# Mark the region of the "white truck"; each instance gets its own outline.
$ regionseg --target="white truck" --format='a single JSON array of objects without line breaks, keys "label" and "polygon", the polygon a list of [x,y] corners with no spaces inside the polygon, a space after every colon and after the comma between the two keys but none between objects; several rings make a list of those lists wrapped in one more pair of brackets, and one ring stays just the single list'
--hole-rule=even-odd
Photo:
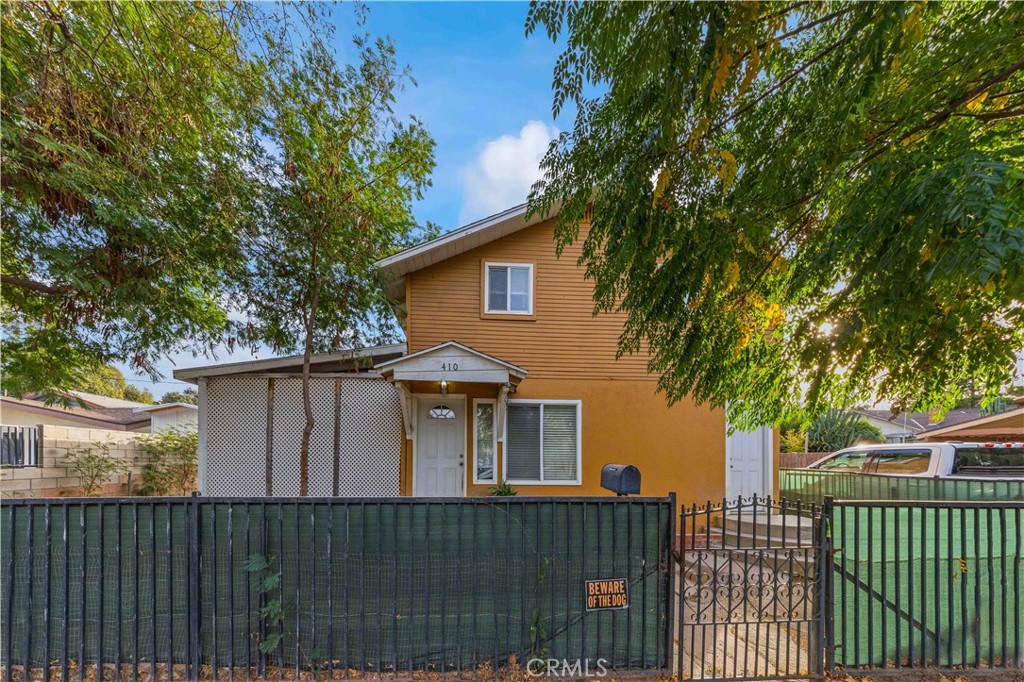
[{"label": "white truck", "polygon": [[1024,443],[1003,443],[924,442],[901,444],[867,444],[850,447],[831,454],[806,467],[811,470],[925,478],[987,478],[1020,480],[1024,478]]}]

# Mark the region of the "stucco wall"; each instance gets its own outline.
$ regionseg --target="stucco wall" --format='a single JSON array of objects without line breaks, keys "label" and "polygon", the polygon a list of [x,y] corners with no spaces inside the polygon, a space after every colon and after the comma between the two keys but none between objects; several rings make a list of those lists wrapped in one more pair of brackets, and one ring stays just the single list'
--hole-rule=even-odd
[{"label": "stucco wall", "polygon": [[[612,495],[600,486],[601,468],[608,463],[631,464],[639,468],[642,475],[642,495],[661,495],[676,492],[681,503],[687,504],[722,498],[725,486],[725,411],[699,407],[687,399],[670,408],[652,381],[564,380],[527,378],[520,386],[514,398],[529,399],[580,400],[582,405],[581,425],[582,439],[582,485],[514,485],[519,495]],[[472,432],[473,398],[495,398],[494,385],[451,382],[448,393],[467,396],[466,453],[472,453]],[[486,496],[491,485],[473,485],[472,480],[472,457],[466,457],[466,491],[469,496]],[[436,393],[436,383],[413,383],[412,390],[418,393]],[[403,494],[411,494],[411,479],[403,476]],[[502,471],[502,443],[498,443],[498,472]],[[405,470],[412,466],[410,447],[406,453]]]},{"label": "stucco wall", "polygon": [[[80,478],[71,474],[65,465],[69,452],[75,448],[92,446],[96,442],[112,443],[110,454],[128,463],[133,479],[133,486],[141,484],[140,477],[143,468],[150,460],[136,441],[141,435],[132,432],[45,425],[43,429],[40,455],[42,467],[0,468],[0,494],[4,497],[54,497],[69,493],[77,494],[74,489],[81,485]],[[128,476],[124,475],[104,486],[104,495],[126,495]]]}]

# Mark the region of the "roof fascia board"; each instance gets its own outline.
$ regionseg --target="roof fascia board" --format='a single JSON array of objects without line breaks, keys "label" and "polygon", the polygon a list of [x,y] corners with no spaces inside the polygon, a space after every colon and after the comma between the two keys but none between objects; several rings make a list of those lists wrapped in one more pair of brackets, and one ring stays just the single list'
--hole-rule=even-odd
[{"label": "roof fascia board", "polygon": [[450,231],[431,240],[414,246],[382,259],[375,264],[378,269],[386,269],[415,256],[419,255],[493,227],[512,218],[525,216],[528,206],[524,203],[513,207],[504,211]]},{"label": "roof fascia board", "polygon": [[468,353],[482,358],[500,365],[514,373],[523,375],[519,378],[524,378],[529,373],[525,369],[467,346],[458,342],[451,340],[406,356],[385,362],[375,366],[375,369],[379,371],[385,370],[398,363],[427,355],[448,347],[454,347]]},{"label": "roof fascia board", "polygon": [[[231,363],[227,363],[180,369],[173,372],[173,378],[186,381],[195,380],[201,377],[207,377],[268,371],[301,363],[303,356],[298,355],[279,358],[272,358]],[[407,344],[402,343],[344,352],[313,355],[312,362],[323,363],[372,357],[394,353],[405,353]]]}]

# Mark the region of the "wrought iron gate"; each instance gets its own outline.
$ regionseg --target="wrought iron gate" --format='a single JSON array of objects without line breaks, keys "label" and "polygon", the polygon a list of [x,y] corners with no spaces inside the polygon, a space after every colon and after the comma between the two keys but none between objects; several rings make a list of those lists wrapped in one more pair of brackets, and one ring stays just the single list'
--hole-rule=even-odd
[{"label": "wrought iron gate", "polygon": [[758,498],[734,500],[682,509],[678,558],[677,670],[679,679],[747,680],[813,678],[822,677],[826,610],[820,572],[815,569],[828,547],[819,507]]}]

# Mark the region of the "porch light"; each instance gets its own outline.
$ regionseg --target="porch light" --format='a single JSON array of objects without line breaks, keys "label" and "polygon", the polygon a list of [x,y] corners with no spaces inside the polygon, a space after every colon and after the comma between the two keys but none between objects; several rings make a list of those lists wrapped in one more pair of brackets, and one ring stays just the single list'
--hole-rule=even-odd
[{"label": "porch light", "polygon": [[447,395],[448,391],[448,384],[447,380],[442,380],[441,379],[440,384],[441,395]]}]

